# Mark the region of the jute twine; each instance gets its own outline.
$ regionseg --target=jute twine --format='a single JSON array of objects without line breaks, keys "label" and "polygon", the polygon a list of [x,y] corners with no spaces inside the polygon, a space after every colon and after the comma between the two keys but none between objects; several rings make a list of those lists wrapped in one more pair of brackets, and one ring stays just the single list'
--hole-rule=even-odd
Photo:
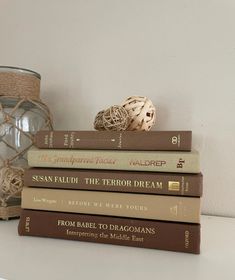
[{"label": "jute twine", "polygon": [[35,76],[31,74],[30,75],[26,74],[7,72],[0,72],[0,95],[5,96],[11,96],[25,98],[23,97],[28,98],[32,100],[40,100],[40,79]]},{"label": "jute twine", "polygon": [[[19,151],[10,143],[3,139],[0,139],[6,146],[15,152],[13,156],[5,160],[0,154],[0,159],[2,163],[0,167],[0,219],[6,219],[19,216],[20,212],[20,206],[8,206],[8,199],[13,198],[20,197],[20,194],[23,187],[23,178],[24,170],[22,167],[14,166],[14,162],[20,157],[24,155],[29,148],[34,145],[34,135],[24,131],[14,123],[14,114],[21,105],[25,102],[29,102],[39,108],[46,116],[45,126],[41,128],[44,129],[48,128],[52,130],[52,119],[51,114],[47,106],[41,101],[39,96],[40,92],[40,79],[32,74],[28,74],[5,72],[0,72],[0,95],[1,99],[6,98],[7,100],[12,99],[14,102],[17,98],[18,101],[10,113],[6,113],[2,104],[0,102],[0,111],[3,115],[3,121],[0,125],[3,129],[6,124],[9,125],[16,130],[29,139],[30,144],[25,148]],[[23,113],[20,118],[24,117]]]},{"label": "jute twine", "polygon": [[20,204],[19,206],[12,206],[4,207],[0,207],[0,219],[7,220],[10,218],[16,218],[20,216],[21,208]]}]

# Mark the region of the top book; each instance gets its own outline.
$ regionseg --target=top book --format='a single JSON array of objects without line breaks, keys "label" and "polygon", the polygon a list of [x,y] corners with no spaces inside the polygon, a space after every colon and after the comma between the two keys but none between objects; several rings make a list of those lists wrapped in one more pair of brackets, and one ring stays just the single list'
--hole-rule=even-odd
[{"label": "top book", "polygon": [[192,131],[121,131],[123,132],[117,131],[39,131],[35,136],[35,143],[36,147],[44,149],[94,149],[117,150],[124,150],[169,151],[191,151],[192,141]]}]

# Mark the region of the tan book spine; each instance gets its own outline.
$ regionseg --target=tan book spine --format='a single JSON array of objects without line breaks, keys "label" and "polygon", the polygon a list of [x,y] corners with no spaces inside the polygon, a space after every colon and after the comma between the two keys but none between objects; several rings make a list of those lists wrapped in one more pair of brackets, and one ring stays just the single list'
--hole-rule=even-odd
[{"label": "tan book spine", "polygon": [[102,192],[89,191],[71,190],[37,188],[32,188],[24,187],[22,194],[22,208],[31,209],[66,212],[93,214],[139,218],[159,220],[199,223],[200,221],[200,198],[188,197],[166,196],[156,195],[134,194],[124,193]]},{"label": "tan book spine", "polygon": [[199,154],[197,151],[188,152],[176,151],[125,151],[103,150],[72,150],[44,149],[37,149],[33,148],[28,153],[28,166],[35,167],[71,168],[100,169],[120,170],[153,171],[165,172],[196,173],[200,173]]}]

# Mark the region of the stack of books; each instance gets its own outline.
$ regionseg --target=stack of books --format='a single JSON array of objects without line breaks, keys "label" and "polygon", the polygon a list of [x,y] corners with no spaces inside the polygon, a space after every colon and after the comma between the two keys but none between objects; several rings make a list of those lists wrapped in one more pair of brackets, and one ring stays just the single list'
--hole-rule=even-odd
[{"label": "stack of books", "polygon": [[202,192],[202,176],[199,163],[199,152],[191,150],[192,142],[192,131],[158,131],[142,132],[126,131],[122,132],[100,131],[41,131],[35,136],[37,148],[31,149],[28,153],[28,162],[30,167],[25,173],[25,186],[22,193],[22,212],[18,229],[20,235],[24,235],[59,238],[158,249],[192,253],[198,254],[200,250],[200,204]]}]

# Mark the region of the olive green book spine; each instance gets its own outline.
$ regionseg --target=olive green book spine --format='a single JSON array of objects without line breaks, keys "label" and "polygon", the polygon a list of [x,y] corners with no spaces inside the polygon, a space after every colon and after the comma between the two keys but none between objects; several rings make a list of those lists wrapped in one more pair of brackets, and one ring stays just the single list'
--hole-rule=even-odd
[{"label": "olive green book spine", "polygon": [[34,148],[28,151],[28,162],[29,166],[34,167],[70,168],[91,169],[123,170],[138,171],[176,172],[179,173],[200,173],[199,154],[197,151],[186,152],[178,151],[126,151],[104,150],[71,150],[49,149],[38,149]]},{"label": "olive green book spine", "polygon": [[200,198],[194,197],[189,197],[152,195],[127,193],[87,191],[75,190],[51,189],[42,188],[24,187],[22,194],[22,208],[53,211],[78,213],[102,215],[127,217],[160,220],[185,222],[196,223],[200,223]]}]

